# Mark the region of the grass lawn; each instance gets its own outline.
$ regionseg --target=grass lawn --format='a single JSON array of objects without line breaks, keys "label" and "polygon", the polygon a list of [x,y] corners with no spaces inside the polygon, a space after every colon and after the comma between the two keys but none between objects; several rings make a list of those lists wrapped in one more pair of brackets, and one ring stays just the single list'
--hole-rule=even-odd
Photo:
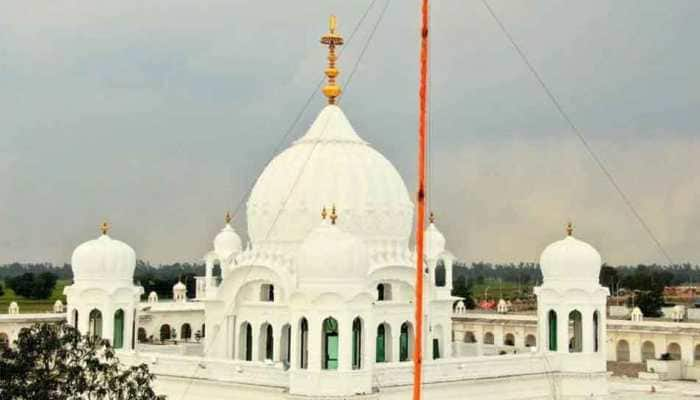
[{"label": "grass lawn", "polygon": [[49,299],[43,300],[31,300],[17,295],[3,283],[4,295],[0,297],[0,313],[4,314],[8,312],[9,305],[12,301],[16,301],[18,304],[20,309],[20,313],[29,313],[52,312],[54,302],[57,300],[61,300],[65,305],[66,301],[63,291],[64,287],[70,284],[70,280],[58,280]]},{"label": "grass lawn", "polygon": [[[519,291],[518,283],[512,282],[500,282],[497,280],[489,280],[485,280],[483,284],[474,283],[472,293],[473,297],[479,300],[483,300],[487,294],[488,299],[497,300],[501,298],[508,299],[514,299]],[[520,291],[524,293],[532,293],[532,285],[520,284]]]}]

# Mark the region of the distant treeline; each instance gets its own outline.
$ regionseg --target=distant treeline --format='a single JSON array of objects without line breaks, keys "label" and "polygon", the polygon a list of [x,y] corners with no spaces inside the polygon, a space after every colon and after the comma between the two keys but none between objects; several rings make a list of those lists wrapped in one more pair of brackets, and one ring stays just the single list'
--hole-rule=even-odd
[{"label": "distant treeline", "polygon": [[[605,265],[602,270],[600,279],[602,284],[614,291],[621,288],[647,290],[668,285],[700,284],[700,266],[688,263],[679,265],[667,266],[654,264],[650,265],[623,265],[612,267]],[[188,296],[195,297],[195,276],[204,275],[204,265],[193,263],[177,263],[154,266],[145,261],[139,260],[136,265],[134,281],[144,287],[146,295],[152,291],[158,293],[159,297],[168,298],[172,297],[172,286],[180,279],[187,286]],[[542,282],[542,275],[538,263],[523,263],[495,264],[484,262],[475,262],[470,264],[455,262],[453,274],[455,281],[462,276],[469,284],[482,283],[487,280],[499,280],[520,284],[526,286],[536,285]],[[70,265],[55,266],[50,263],[39,263],[29,264],[14,263],[0,266],[0,280],[7,280],[28,273],[38,275],[48,272],[60,279],[71,280],[72,276]],[[214,272],[214,276],[219,276],[220,272],[217,267]]]}]

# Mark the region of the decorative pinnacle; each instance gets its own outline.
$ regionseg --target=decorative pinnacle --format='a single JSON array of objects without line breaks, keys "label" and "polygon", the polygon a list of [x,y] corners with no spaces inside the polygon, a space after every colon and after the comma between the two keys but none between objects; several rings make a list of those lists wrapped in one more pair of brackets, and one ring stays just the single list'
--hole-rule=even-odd
[{"label": "decorative pinnacle", "polygon": [[225,215],[225,223],[228,224],[231,222],[232,218],[230,212],[227,211]]},{"label": "decorative pinnacle", "polygon": [[323,94],[328,98],[328,104],[336,104],[336,98],[340,95],[342,91],[340,86],[336,84],[336,77],[340,74],[340,70],[337,68],[335,63],[337,59],[335,51],[335,47],[343,44],[344,42],[342,36],[336,32],[336,17],[331,14],[329,21],[329,32],[321,37],[321,43],[328,46],[328,65],[324,72],[328,79],[327,84],[322,89]]},{"label": "decorative pinnacle", "polygon": [[336,209],[335,205],[333,205],[331,211],[331,213],[329,217],[331,221],[331,222],[334,226],[336,223],[337,218]]},{"label": "decorative pinnacle", "polygon": [[432,225],[435,221],[435,216],[434,212],[431,211],[429,217],[429,221]]},{"label": "decorative pinnacle", "polygon": [[322,220],[325,220],[327,216],[327,211],[325,206],[324,205],[321,211],[321,214]]},{"label": "decorative pinnacle", "polygon": [[566,231],[568,236],[572,236],[573,232],[573,226],[572,222],[568,222]]},{"label": "decorative pinnacle", "polygon": [[111,226],[110,225],[107,221],[105,221],[100,225],[100,229],[103,235],[106,235],[108,232]]}]

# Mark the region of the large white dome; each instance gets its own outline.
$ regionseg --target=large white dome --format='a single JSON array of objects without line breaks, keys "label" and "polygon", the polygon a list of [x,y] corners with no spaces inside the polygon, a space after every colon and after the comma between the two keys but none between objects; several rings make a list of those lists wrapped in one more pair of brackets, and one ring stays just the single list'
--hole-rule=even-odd
[{"label": "large white dome", "polygon": [[425,257],[428,259],[436,259],[445,251],[446,241],[444,236],[437,228],[433,222],[431,222],[425,231]]},{"label": "large white dome", "polygon": [[404,182],[392,164],[358,136],[340,108],[334,105],[328,105],[320,113],[306,134],[274,159],[258,178],[247,204],[248,230],[252,243],[272,242],[300,243],[318,223],[318,214],[322,207],[335,204],[343,218],[343,229],[365,240],[395,240],[408,242],[412,228],[413,208]]},{"label": "large white dome", "polygon": [[74,251],[71,258],[71,264],[74,277],[74,282],[78,283],[84,281],[103,281],[111,284],[121,283],[132,286],[136,260],[135,251],[128,245],[103,233],[99,238],[85,242],[77,247]]},{"label": "large white dome", "polygon": [[567,236],[565,239],[552,243],[543,251],[540,257],[540,266],[545,284],[571,283],[581,285],[590,285],[597,286],[599,283],[599,276],[602,263],[601,256],[597,250],[589,244],[579,240],[572,236]]},{"label": "large white dome", "polygon": [[347,284],[363,284],[367,274],[369,264],[368,259],[367,249],[362,240],[353,235],[342,230],[336,225],[331,223],[324,219],[321,224],[314,228],[302,243],[296,257],[295,264],[298,281],[300,285],[309,284],[330,284],[334,283]]}]

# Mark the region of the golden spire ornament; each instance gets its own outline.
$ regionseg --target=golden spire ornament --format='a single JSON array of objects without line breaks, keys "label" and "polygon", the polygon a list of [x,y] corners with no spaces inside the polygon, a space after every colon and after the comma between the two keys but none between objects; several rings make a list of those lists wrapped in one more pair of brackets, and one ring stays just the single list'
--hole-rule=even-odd
[{"label": "golden spire ornament", "polygon": [[321,216],[322,220],[325,220],[327,216],[327,211],[325,206],[324,205],[321,211]]},{"label": "golden spire ornament", "polygon": [[332,224],[335,225],[336,223],[337,218],[336,209],[335,205],[333,205],[331,211],[329,218],[330,218]]},{"label": "golden spire ornament", "polygon": [[342,91],[340,86],[336,82],[336,77],[340,74],[340,70],[336,66],[337,57],[335,51],[335,47],[343,44],[344,42],[342,36],[336,32],[336,17],[331,14],[329,21],[329,32],[321,37],[321,43],[328,46],[328,65],[324,72],[328,79],[327,84],[322,89],[323,94],[328,98],[328,104],[336,104],[336,98],[339,97]]},{"label": "golden spire ornament", "polygon": [[433,224],[435,221],[435,216],[434,212],[431,211],[429,216],[429,220],[430,224]]},{"label": "golden spire ornament", "polygon": [[573,226],[572,222],[568,222],[566,231],[568,236],[572,236],[573,232]]},{"label": "golden spire ornament", "polygon": [[105,221],[100,225],[101,234],[106,235],[108,232],[110,228],[109,222]]},{"label": "golden spire ornament", "polygon": [[230,212],[227,211],[225,215],[225,223],[228,224],[231,222],[232,218]]}]

